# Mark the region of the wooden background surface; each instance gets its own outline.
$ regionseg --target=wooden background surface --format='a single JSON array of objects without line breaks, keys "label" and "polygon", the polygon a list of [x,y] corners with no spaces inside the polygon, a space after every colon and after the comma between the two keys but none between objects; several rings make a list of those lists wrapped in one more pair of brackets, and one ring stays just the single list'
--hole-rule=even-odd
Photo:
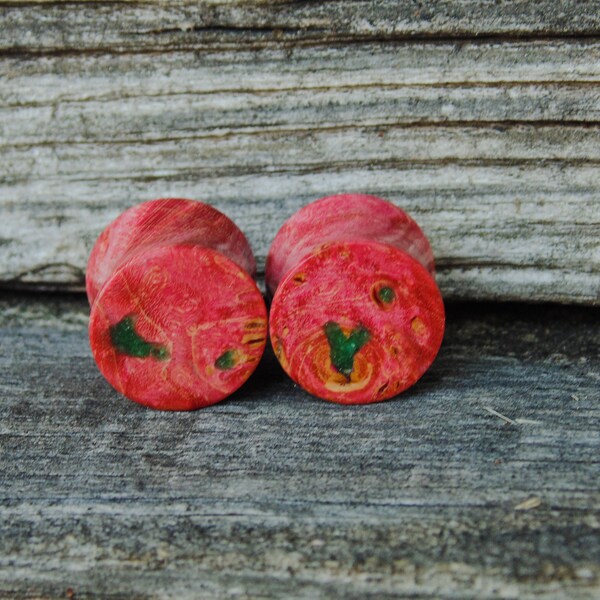
[{"label": "wooden background surface", "polygon": [[[368,406],[345,407],[313,399],[288,380],[270,350],[253,378],[230,399],[211,408],[191,413],[163,413],[143,408],[119,396],[99,374],[87,347],[87,305],[83,298],[0,296],[0,587],[0,598],[68,598],[69,588],[77,598],[272,599],[388,600],[394,598],[431,599],[597,599],[600,594],[600,323],[597,309],[486,304],[449,305],[447,334],[440,355],[424,379],[396,400]],[[511,424],[489,412],[490,408],[508,417]]]},{"label": "wooden background surface", "polygon": [[[0,598],[340,599],[597,599],[600,595],[600,317],[596,307],[473,302],[488,299],[600,305],[600,2],[518,1],[180,1],[171,2],[0,1],[0,289],[0,403]],[[228,401],[196,413],[167,414],[146,410],[117,396],[95,368],[87,343],[88,310],[84,296],[41,293],[82,289],[86,258],[99,231],[125,207],[156,196],[177,195],[209,201],[232,216],[249,236],[262,269],[269,242],[284,219],[309,200],[343,190],[379,194],[410,210],[430,237],[437,259],[440,286],[448,303],[448,328],[439,358],[419,384],[397,400],[367,407],[343,407],[312,399],[286,379],[270,351],[250,382]]]},{"label": "wooden background surface", "polygon": [[410,211],[431,238],[437,260],[441,288],[446,298],[542,300],[595,304],[600,303],[600,2],[367,1],[291,2],[274,0],[257,2],[0,2],[0,286],[81,289],[87,257],[98,232],[123,209],[142,200],[171,195],[203,199],[228,213],[247,233],[262,268],[270,240],[284,220],[304,203],[330,193],[356,191],[383,195]]}]

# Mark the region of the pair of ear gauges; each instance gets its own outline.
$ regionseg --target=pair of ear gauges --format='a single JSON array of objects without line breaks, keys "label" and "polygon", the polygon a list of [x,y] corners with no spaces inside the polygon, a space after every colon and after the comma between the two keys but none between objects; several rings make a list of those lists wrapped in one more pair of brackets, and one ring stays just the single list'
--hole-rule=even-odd
[{"label": "pair of ear gauges", "polygon": [[212,405],[236,391],[257,368],[269,335],[278,360],[291,378],[314,396],[344,404],[364,404],[389,399],[413,385],[428,370],[441,345],[445,324],[444,305],[434,278],[434,262],[430,244],[417,224],[403,210],[380,198],[355,193],[326,197],[302,208],[281,227],[272,244],[266,262],[266,289],[272,298],[269,322],[264,299],[253,279],[257,265],[244,234],[229,218],[207,204],[187,199],[161,199],[143,203],[124,212],[103,231],[91,252],[86,275],[86,287],[91,309],[89,330],[92,352],[101,372],[116,390],[138,403],[164,410],[190,410]]}]

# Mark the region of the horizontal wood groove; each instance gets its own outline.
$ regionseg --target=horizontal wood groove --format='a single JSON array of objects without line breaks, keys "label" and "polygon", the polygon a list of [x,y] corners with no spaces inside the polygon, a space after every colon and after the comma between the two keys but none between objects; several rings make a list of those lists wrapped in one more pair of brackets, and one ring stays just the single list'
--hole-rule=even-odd
[{"label": "horizontal wood groove", "polygon": [[595,1],[573,4],[554,1],[537,5],[530,3],[449,2],[437,0],[424,4],[408,4],[385,0],[378,2],[281,3],[277,2],[211,2],[133,3],[29,4],[5,3],[0,6],[5,34],[0,46],[7,52],[23,51],[35,54],[57,51],[117,52],[127,50],[143,51],[167,48],[200,49],[216,42],[219,48],[264,48],[268,46],[342,44],[362,43],[367,40],[384,43],[429,41],[433,39],[461,41],[481,37],[489,41],[506,39],[535,41],[541,39],[597,38],[600,33],[600,3]]},{"label": "horizontal wood groove", "polygon": [[[559,121],[546,121],[525,121],[502,122],[498,121],[433,121],[393,124],[385,123],[356,126],[350,125],[330,125],[290,128],[271,127],[247,131],[240,127],[232,127],[231,131],[193,135],[169,136],[143,139],[143,143],[149,146],[182,141],[195,141],[226,140],[273,136],[300,135],[351,132],[358,130],[373,132],[377,135],[396,130],[472,129],[506,131],[512,128],[522,129],[531,127],[533,133],[542,128],[562,131],[567,128],[597,130],[600,135],[600,121],[591,121],[585,122],[573,121],[565,125]],[[393,159],[369,160],[372,164],[382,166],[390,164],[406,165],[410,164],[419,165],[451,164],[508,166],[522,164],[540,165],[558,163],[574,165],[587,163],[594,164],[600,159],[591,157],[581,158],[563,158],[543,157],[531,159],[523,158],[467,159],[452,158],[444,159],[419,159],[398,157]],[[23,150],[38,148],[82,147],[99,145],[122,146],[131,146],[132,139],[96,138],[92,140],[50,140],[37,142],[0,144],[0,148]],[[331,160],[328,165],[343,166],[347,164],[342,161]],[[361,165],[360,161],[351,161],[355,165]],[[277,170],[270,169],[274,174]]]},{"label": "horizontal wood groove", "polygon": [[[455,82],[390,84],[382,83],[355,84],[318,86],[314,85],[281,87],[258,87],[252,88],[236,87],[207,90],[133,94],[125,92],[113,98],[91,96],[74,98],[62,98],[53,103],[40,101],[16,102],[4,101],[0,109],[55,107],[57,103],[62,105],[77,104],[105,100],[166,99],[180,97],[188,97],[234,95],[259,96],[289,92],[303,92],[310,91],[332,93],[350,91],[376,90],[389,91],[408,89],[412,90],[427,89],[449,90],[458,89],[470,90],[477,89],[495,89],[499,90],[538,87],[564,89],[592,88],[600,90],[600,77],[596,80],[538,80],[508,81],[500,79],[494,82]],[[542,125],[559,123],[568,126],[576,124],[599,124],[599,120],[571,120],[565,119],[531,120],[507,119],[500,121],[496,120],[484,121],[448,120],[443,123],[462,125],[468,123],[483,123],[487,125],[502,124],[508,126],[529,123]],[[416,126],[430,121],[416,121]],[[409,122],[398,125],[411,126]],[[435,124],[433,118],[430,123]]]},{"label": "horizontal wood groove", "polygon": [[[202,52],[213,53],[217,51],[237,52],[258,51],[271,49],[322,48],[343,48],[376,44],[389,45],[397,44],[402,45],[425,44],[439,45],[456,44],[483,45],[493,43],[509,45],[517,43],[530,43],[559,41],[579,43],[584,42],[600,42],[600,30],[579,34],[545,34],[535,35],[527,34],[519,35],[515,33],[511,34],[484,35],[468,34],[447,35],[363,36],[344,37],[339,35],[329,38],[325,35],[316,35],[314,39],[299,39],[268,41],[239,41],[231,40],[228,44],[222,41],[212,40],[153,46],[143,48],[129,47],[99,47],[32,48],[20,46],[3,47],[0,38],[0,59],[29,60],[44,58],[63,58],[117,56],[164,56],[169,54]],[[146,35],[140,31],[139,36]]]},{"label": "horizontal wood groove", "polygon": [[[162,182],[167,186],[170,182],[177,183],[184,179],[193,177],[207,181],[226,177],[279,176],[295,176],[329,174],[337,172],[372,169],[391,170],[395,168],[405,171],[447,167],[506,168],[512,167],[519,168],[531,167],[540,168],[552,166],[561,168],[590,167],[600,166],[600,158],[551,159],[547,158],[484,159],[444,158],[426,160],[393,158],[393,159],[337,161],[332,161],[323,166],[319,161],[292,164],[276,167],[261,165],[245,167],[239,165],[195,167],[180,169],[173,173],[150,174],[146,172],[138,174],[116,173],[109,178],[116,183],[120,182],[145,183]],[[106,182],[108,177],[105,172],[95,176],[90,174],[66,175],[62,176],[62,182],[73,185],[79,183],[93,184]],[[0,190],[3,184],[17,185],[32,180],[31,176],[14,176],[6,175],[0,183]],[[597,221],[569,219],[569,223],[574,226],[594,225]],[[549,218],[536,221],[528,220],[528,224],[551,224],[556,225],[556,221]],[[48,175],[47,180],[55,182],[57,177]],[[50,148],[60,146],[49,143]],[[67,144],[70,148],[79,144]]]}]

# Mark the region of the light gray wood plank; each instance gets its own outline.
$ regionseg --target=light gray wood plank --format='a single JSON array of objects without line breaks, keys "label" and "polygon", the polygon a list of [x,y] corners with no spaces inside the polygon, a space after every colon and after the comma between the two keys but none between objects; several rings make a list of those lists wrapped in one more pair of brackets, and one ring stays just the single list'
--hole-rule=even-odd
[{"label": "light gray wood plank", "polygon": [[464,40],[430,41],[396,44],[390,42],[309,46],[282,48],[276,46],[257,50],[249,50],[239,47],[216,51],[209,48],[195,53],[173,49],[155,54],[86,54],[28,58],[18,53],[0,59],[0,72],[5,83],[0,90],[3,106],[38,106],[95,99],[99,101],[151,96],[169,96],[178,93],[269,92],[285,90],[401,85],[484,85],[506,83],[590,83],[599,81],[600,42],[594,38],[575,38],[526,41],[500,39],[494,40],[473,38]]},{"label": "light gray wood plank", "polygon": [[[153,196],[178,195],[208,200],[229,213],[248,234],[262,268],[270,240],[283,220],[305,202],[338,191],[360,191],[383,194],[411,211],[431,237],[436,252],[442,289],[448,298],[526,299],[592,303],[600,302],[600,250],[598,246],[598,129],[600,106],[600,46],[597,39],[466,39],[476,30],[465,29],[460,40],[438,18],[431,31],[447,37],[433,41],[368,43],[364,41],[393,22],[402,36],[402,10],[374,3],[345,3],[343,15],[337,3],[204,4],[200,13],[225,46],[203,46],[205,31],[194,31],[194,53],[173,42],[180,29],[160,33],[165,52],[145,54],[147,37],[135,34],[137,25],[163,18],[163,25],[201,9],[188,3],[151,6],[135,3],[81,5],[75,12],[66,3],[7,4],[4,9],[6,43],[12,27],[20,28],[19,42],[0,61],[0,144],[3,170],[0,176],[0,283],[4,286],[45,286],[81,289],[86,259],[97,234],[121,209]],[[254,47],[241,23],[260,28],[260,20],[275,11],[278,19],[295,19],[305,24],[289,35],[314,35],[304,18],[327,18],[345,37],[333,39],[319,32],[321,43],[287,47],[267,37]],[[487,4],[479,11],[481,31],[504,32],[518,11],[523,25],[539,9],[520,2],[500,10]],[[438,16],[449,10],[455,25],[474,7],[469,2],[429,6]],[[579,10],[572,31],[593,22],[596,13]],[[68,49],[70,36],[86,36],[91,45]],[[545,3],[547,31],[557,12]],[[95,44],[113,53],[85,52]],[[387,20],[370,18],[385,7]],[[223,23],[237,23],[231,31]]]},{"label": "light gray wood plank", "polygon": [[8,59],[0,61],[0,75],[5,82],[0,91],[3,144],[42,144],[94,139],[119,142],[163,139],[279,128],[306,129],[336,125],[368,125],[472,122],[501,120],[591,122],[598,120],[600,100],[596,84],[600,79],[600,43],[592,41],[508,43],[462,43],[390,45],[370,44],[337,48],[305,48],[251,52],[164,53],[157,56],[90,56],[36,60]]},{"label": "light gray wood plank", "polygon": [[0,38],[0,50],[39,53],[89,50],[114,52],[182,48],[245,46],[259,48],[270,44],[335,43],[369,39],[403,39],[409,36],[439,36],[460,37],[482,35],[544,36],[597,34],[600,27],[600,3],[596,0],[573,3],[560,1],[495,3],[472,0],[436,0],[427,4],[415,2],[345,0],[341,2],[238,1],[232,2],[182,0],[168,3],[136,2],[79,2],[75,11],[69,2],[20,3],[3,1],[1,16],[3,34]]},{"label": "light gray wood plank", "polygon": [[[121,210],[141,200],[170,194],[207,200],[229,213],[249,236],[262,269],[269,242],[284,219],[309,200],[339,191],[361,191],[384,195],[409,210],[420,222],[434,245],[443,293],[449,298],[516,299],[600,303],[600,270],[598,182],[600,46],[596,38],[523,40],[485,39],[319,45],[288,48],[273,43],[251,51],[241,43],[222,48],[140,54],[63,53],[34,58],[19,50],[0,59],[0,146],[2,154],[0,177],[0,285],[81,289],[86,260],[96,235]],[[9,13],[51,15],[68,7],[50,4],[6,8]],[[276,6],[284,10],[317,10],[314,4]],[[149,7],[133,3],[116,9],[145,12]],[[218,5],[214,10],[247,10],[248,5]],[[87,19],[83,13],[104,14],[97,4],[72,19]],[[260,5],[258,10],[274,10],[274,5]]]},{"label": "light gray wood plank", "polygon": [[[308,136],[284,134],[188,141],[184,149],[176,142],[163,142],[157,145],[123,145],[81,144],[39,148],[35,158],[15,150],[6,164],[23,174],[0,186],[5,217],[0,223],[3,280],[12,284],[81,286],[87,257],[99,231],[129,205],[154,197],[176,195],[209,201],[235,219],[250,239],[262,269],[269,244],[284,220],[305,203],[329,193],[357,189],[385,196],[412,213],[433,243],[442,292],[452,298],[520,298],[593,303],[599,300],[600,281],[599,214],[599,185],[597,159],[577,159],[577,153],[596,154],[600,137],[598,128],[516,128],[501,129],[395,128],[385,130],[368,128],[325,132]],[[243,166],[246,147],[257,164]],[[557,157],[549,161],[535,157],[549,152]],[[333,150],[339,159],[331,163]],[[493,159],[498,151],[504,159]]]},{"label": "light gray wood plank", "polygon": [[[251,381],[230,400],[196,413],[172,414],[149,411],[116,395],[95,369],[86,341],[87,308],[82,298],[3,296],[0,301],[0,490],[0,592],[3,597],[62,597],[70,587],[78,598],[220,598],[231,597],[298,598],[596,598],[600,588],[599,333],[598,309],[459,304],[449,306],[447,338],[432,369],[416,387],[395,401],[363,407],[344,407],[313,399],[288,381],[270,352]],[[488,406],[518,423],[512,426],[485,410]],[[530,498],[539,498],[538,507],[517,508]]]},{"label": "light gray wood plank", "polygon": [[232,91],[224,94],[174,94],[170,96],[108,100],[60,103],[54,106],[7,108],[1,114],[3,138],[18,146],[27,146],[92,141],[123,143],[143,141],[184,140],[195,135],[209,137],[268,131],[302,131],[307,133],[324,128],[436,123],[521,122],[541,122],[596,123],[600,121],[600,94],[598,86],[574,86],[523,84],[517,88],[510,86],[481,87],[453,86],[447,88],[412,86],[314,90],[310,89],[287,90],[261,93]]}]

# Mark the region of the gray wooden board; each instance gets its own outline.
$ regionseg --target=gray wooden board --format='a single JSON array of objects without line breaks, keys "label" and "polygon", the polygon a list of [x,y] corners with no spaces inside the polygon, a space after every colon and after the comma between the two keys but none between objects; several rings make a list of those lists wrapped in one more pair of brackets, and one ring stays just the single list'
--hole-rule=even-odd
[{"label": "gray wooden board", "polygon": [[537,37],[544,36],[595,35],[600,27],[600,3],[596,0],[565,2],[559,0],[504,2],[490,2],[478,0],[444,0],[399,2],[395,0],[331,0],[322,2],[285,0],[176,0],[168,2],[127,1],[82,1],[46,0],[27,2],[3,0],[0,6],[4,26],[0,38],[0,50],[7,52],[23,51],[33,53],[96,51],[160,50],[166,48],[193,48],[216,45],[221,47],[238,46],[262,47],[268,43],[308,44],[344,40],[349,42],[373,39],[405,39],[410,36],[439,37],[458,37],[483,35]]},{"label": "gray wooden board", "polygon": [[[396,400],[364,407],[343,407],[314,399],[289,382],[269,352],[250,382],[226,402],[201,411],[175,414],[150,411],[118,396],[97,372],[86,343],[87,307],[82,297],[0,296],[0,597],[151,598],[597,598],[600,590],[600,316],[597,309],[485,304],[450,304],[445,342],[433,367],[415,387]],[[486,409],[493,409],[516,422],[510,425]]]},{"label": "gray wooden board", "polygon": [[[256,49],[240,43],[221,48],[216,44],[184,50],[178,44],[147,54],[142,43],[127,52],[57,52],[35,57],[17,48],[0,57],[0,285],[81,288],[87,256],[99,231],[124,208],[142,200],[171,194],[207,200],[232,216],[249,236],[262,270],[270,241],[283,221],[303,204],[324,195],[344,191],[361,191],[383,195],[407,209],[419,221],[434,246],[442,290],[447,298],[551,300],[594,304],[600,302],[600,176],[600,44],[596,37],[562,38],[549,36],[538,39],[448,39],[376,42],[322,37],[320,44],[287,46],[274,39]],[[26,14],[50,19],[58,10],[76,31],[94,15],[155,14],[146,5],[120,4],[101,14],[98,3],[78,11],[61,4],[41,3],[6,7],[3,32],[8,36],[10,22],[26,28]],[[317,3],[266,5],[259,10],[317,10]],[[241,3],[210,8],[251,18]],[[598,17],[581,8],[582,20]]]}]

